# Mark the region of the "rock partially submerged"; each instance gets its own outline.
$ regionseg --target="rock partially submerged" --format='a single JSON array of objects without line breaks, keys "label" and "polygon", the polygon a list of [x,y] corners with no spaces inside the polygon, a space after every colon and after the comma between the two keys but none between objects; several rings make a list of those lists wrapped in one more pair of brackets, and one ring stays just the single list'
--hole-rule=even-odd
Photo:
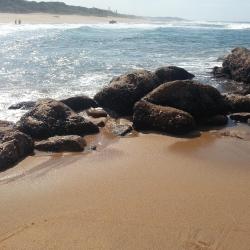
[{"label": "rock partially submerged", "polygon": [[46,140],[40,141],[35,143],[35,148],[40,151],[53,152],[79,152],[83,151],[86,145],[86,142],[83,137],[74,135],[69,135],[67,136],[57,136],[51,137]]},{"label": "rock partially submerged", "polygon": [[156,76],[160,79],[161,83],[169,82],[177,80],[186,80],[190,79],[190,80],[194,78],[195,76],[184,69],[179,67],[173,66],[166,66],[168,67],[164,67],[158,68],[155,72]]},{"label": "rock partially submerged", "polygon": [[31,154],[32,154],[34,147],[33,140],[27,135],[19,131],[15,130],[8,130],[6,131],[0,131],[0,171],[2,171],[10,167],[14,164],[21,160],[25,157]]},{"label": "rock partially submerged", "polygon": [[188,113],[184,111],[175,108],[156,105],[148,102],[144,100],[137,102],[134,108],[134,115],[133,117],[134,127],[139,130],[151,130],[169,133],[172,134],[185,134],[195,129],[195,122],[193,116]]},{"label": "rock partially submerged", "polygon": [[218,77],[225,77],[233,80],[250,84],[250,51],[246,48],[236,48],[232,50],[231,54],[230,54],[226,57],[225,58],[223,62],[222,68],[216,67],[213,71],[215,76]]},{"label": "rock partially submerged", "polygon": [[139,70],[137,71],[114,78],[107,87],[103,88],[100,92],[96,94],[94,98],[100,106],[113,111],[120,115],[131,115],[133,111],[134,104],[160,84],[159,80],[154,73],[144,70]]},{"label": "rock partially submerged", "polygon": [[208,85],[204,85],[190,80],[183,81],[176,81],[169,83],[163,84],[154,90],[145,97],[145,100],[154,104],[163,106],[167,106],[182,110],[187,112],[194,116],[197,120],[204,117],[209,117],[220,114],[224,114],[227,110],[227,108],[223,97],[218,90],[213,87]]},{"label": "rock partially submerged", "polygon": [[62,104],[63,103],[72,109],[73,111],[78,112],[91,108],[95,108],[98,107],[97,103],[91,98],[85,95],[83,95],[79,96],[72,97],[65,99],[61,100]]},{"label": "rock partially submerged", "polygon": [[35,106],[36,104],[36,102],[34,101],[23,101],[25,102],[20,102],[16,104],[11,105],[8,109],[13,110],[21,109],[25,110],[29,110]]},{"label": "rock partially submerged", "polygon": [[45,139],[57,135],[82,135],[91,134],[99,132],[99,128],[95,125],[81,116],[72,111],[69,107],[62,103],[51,99],[46,99],[38,102],[35,107],[24,115],[17,124],[17,128],[21,131],[29,135],[34,138],[39,139]]}]

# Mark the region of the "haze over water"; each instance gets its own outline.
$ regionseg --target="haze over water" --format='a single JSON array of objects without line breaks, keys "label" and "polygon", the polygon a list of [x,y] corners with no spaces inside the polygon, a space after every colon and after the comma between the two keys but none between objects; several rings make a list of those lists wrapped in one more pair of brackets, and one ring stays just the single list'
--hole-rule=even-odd
[{"label": "haze over water", "polygon": [[86,94],[92,96],[115,76],[137,69],[143,68],[152,70],[165,65],[174,65],[183,67],[196,75],[196,80],[208,83],[222,90],[218,81],[212,78],[210,73],[213,66],[222,64],[217,58],[226,54],[233,48],[239,46],[249,47],[250,35],[250,23],[181,22],[172,22],[168,23],[157,22],[150,24],[123,24],[111,25],[107,24],[81,25],[60,24],[56,25],[24,25],[18,26],[7,24],[0,24],[0,40],[1,44],[0,51],[0,119],[15,121],[26,111],[11,111],[6,109],[12,104],[17,102],[49,97],[58,99],[79,94]]}]

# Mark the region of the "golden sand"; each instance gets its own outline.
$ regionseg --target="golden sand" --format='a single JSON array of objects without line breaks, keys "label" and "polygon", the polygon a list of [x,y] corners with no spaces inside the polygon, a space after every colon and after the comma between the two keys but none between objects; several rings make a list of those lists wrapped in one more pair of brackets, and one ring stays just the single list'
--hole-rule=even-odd
[{"label": "golden sand", "polygon": [[151,134],[140,135],[134,138],[124,138],[96,152],[86,154],[44,155],[29,157],[14,168],[0,174],[0,249],[127,249],[214,250],[250,250],[250,141],[219,137],[211,133],[203,133],[201,137],[190,139],[175,138],[161,135]]}]

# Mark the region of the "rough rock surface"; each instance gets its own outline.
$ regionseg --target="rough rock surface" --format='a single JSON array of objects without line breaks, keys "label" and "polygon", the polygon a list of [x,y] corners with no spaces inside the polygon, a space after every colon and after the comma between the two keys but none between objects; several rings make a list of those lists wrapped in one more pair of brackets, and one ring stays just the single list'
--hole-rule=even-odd
[{"label": "rough rock surface", "polygon": [[129,134],[133,131],[133,123],[130,121],[126,119],[113,119],[111,118],[107,121],[105,129],[108,133],[110,133],[115,136],[125,136]]},{"label": "rough rock surface", "polygon": [[7,131],[8,130],[12,130],[14,128],[15,124],[11,122],[7,121],[4,121],[0,120],[0,132]]},{"label": "rough rock surface", "polygon": [[250,98],[249,96],[245,96],[239,95],[231,94],[229,95],[225,95],[224,97],[225,101],[229,107],[230,112],[250,112]]},{"label": "rough rock surface", "polygon": [[81,116],[72,111],[69,107],[62,103],[51,99],[46,99],[38,102],[35,107],[24,115],[17,124],[17,128],[21,131],[29,135],[34,138],[39,139],[45,139],[52,136],[57,135],[82,135],[91,134],[99,132],[98,127],[92,123]]},{"label": "rough rock surface", "polygon": [[115,112],[120,115],[131,115],[133,111],[134,104],[160,84],[159,80],[154,73],[144,70],[139,70],[137,71],[114,78],[107,87],[103,88],[100,92],[96,94],[94,98],[100,106]]},{"label": "rough rock surface", "polygon": [[134,127],[139,130],[152,130],[169,133],[174,134],[184,134],[189,132],[195,129],[195,122],[193,116],[188,113],[184,111],[170,107],[165,107],[153,104],[143,100],[135,104],[134,111],[133,121],[134,123]]},{"label": "rough rock surface", "polygon": [[227,110],[227,108],[223,97],[218,90],[213,87],[208,85],[204,85],[190,80],[183,81],[176,81],[169,83],[163,84],[154,90],[145,97],[145,100],[158,105],[167,106],[179,109],[188,112],[196,118],[207,117],[213,116],[219,114],[224,114]]},{"label": "rough rock surface", "polygon": [[193,79],[195,76],[184,69],[179,67],[173,66],[166,66],[168,67],[164,67],[158,68],[155,72],[156,76],[160,79],[161,83],[163,83],[178,80],[184,80]]},{"label": "rough rock surface", "polygon": [[83,96],[78,96],[72,97],[65,99],[61,100],[62,104],[63,103],[72,109],[73,111],[78,112],[88,109],[92,107],[94,108],[98,106],[96,102],[91,98],[85,95],[81,95]]},{"label": "rough rock surface", "polygon": [[215,67],[214,72],[215,76],[220,76],[226,77],[233,80],[250,84],[250,51],[246,48],[236,48],[232,50],[231,54],[230,54],[224,59],[223,63],[222,68]]},{"label": "rough rock surface", "polygon": [[7,169],[20,160],[29,155],[33,152],[34,147],[33,140],[27,135],[19,131],[13,130],[10,130],[6,131],[0,131],[0,171]]},{"label": "rough rock surface", "polygon": [[36,102],[34,101],[24,101],[26,102],[22,102],[15,104],[11,105],[8,109],[12,109],[14,110],[19,109],[28,110],[32,108],[36,105]]},{"label": "rough rock surface", "polygon": [[40,151],[53,152],[79,152],[83,151],[86,145],[86,141],[83,138],[83,137],[75,135],[70,135],[66,136],[57,136],[51,137],[46,140],[40,141],[35,143],[35,148]]}]

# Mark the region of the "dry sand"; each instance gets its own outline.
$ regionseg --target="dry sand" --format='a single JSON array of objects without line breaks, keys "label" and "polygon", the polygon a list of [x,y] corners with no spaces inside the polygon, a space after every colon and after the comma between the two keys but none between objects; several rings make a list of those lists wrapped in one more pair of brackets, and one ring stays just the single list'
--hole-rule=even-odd
[{"label": "dry sand", "polygon": [[0,23],[15,23],[15,20],[21,20],[23,24],[60,24],[64,23],[71,24],[88,24],[107,23],[111,20],[116,20],[117,22],[124,23],[142,23],[146,21],[143,19],[133,19],[125,18],[103,17],[86,16],[72,15],[59,15],[38,13],[36,14],[20,14],[4,13],[0,13]]},{"label": "dry sand", "polygon": [[203,133],[201,137],[190,139],[175,138],[156,134],[139,135],[138,137],[121,139],[99,151],[87,154],[40,156],[29,157],[14,168],[0,174],[0,249],[110,249],[203,250],[250,250],[250,142],[233,138],[222,138],[210,133]]}]

